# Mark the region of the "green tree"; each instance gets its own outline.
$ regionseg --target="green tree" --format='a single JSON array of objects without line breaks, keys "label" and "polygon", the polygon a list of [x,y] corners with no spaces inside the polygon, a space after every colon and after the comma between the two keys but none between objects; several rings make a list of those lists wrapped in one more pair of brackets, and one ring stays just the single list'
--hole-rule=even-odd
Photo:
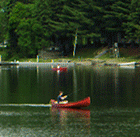
[{"label": "green tree", "polygon": [[138,39],[140,39],[140,1],[138,0],[131,0],[130,10],[130,14],[128,16],[128,22],[124,23],[125,30],[127,35],[126,36],[127,39],[130,39],[134,41]]},{"label": "green tree", "polygon": [[103,37],[106,37],[108,42],[111,47],[113,43],[117,41],[117,39],[116,39],[118,34],[120,34],[122,36],[126,35],[125,34],[124,28],[123,27],[123,23],[126,23],[127,21],[127,17],[129,14],[130,10],[129,5],[130,5],[130,1],[128,0],[123,1],[117,0],[113,1],[115,0],[110,0],[106,1],[102,0],[105,2],[103,2],[105,6],[102,7],[104,7],[104,11],[105,11],[103,16],[102,25],[102,31]]},{"label": "green tree", "polygon": [[100,37],[99,26],[98,28],[99,24],[98,22],[100,21],[102,13],[102,8],[95,5],[96,3],[95,1],[89,0],[84,1],[82,0],[75,0],[74,2],[72,1],[68,1],[65,3],[62,1],[57,2],[58,5],[61,5],[61,8],[57,9],[56,7],[55,9],[57,14],[55,14],[55,18],[51,18],[51,27],[52,27],[56,30],[65,32],[67,36],[68,35],[73,35],[74,37],[76,29],[78,29],[78,34],[85,37]]},{"label": "green tree", "polygon": [[1,0],[0,3],[0,21],[1,19],[0,24],[0,42],[2,42],[6,39],[7,27],[8,21],[6,17],[6,12],[5,14],[6,10],[5,12],[6,8],[6,4],[7,0]]},{"label": "green tree", "polygon": [[[22,57],[35,56],[38,49],[52,45],[58,41],[60,41],[60,45],[64,45],[63,50],[66,48],[65,45],[69,44],[68,47],[72,48],[76,32],[78,35],[78,39],[87,38],[89,41],[98,40],[102,37],[107,37],[107,41],[110,41],[110,45],[112,42],[113,36],[119,33],[125,35],[125,32],[129,38],[135,39],[139,37],[139,7],[139,0],[132,0],[131,2],[128,0],[123,1],[119,0],[100,0],[96,1],[90,0],[77,0],[73,1],[69,0],[52,0],[54,1],[46,0],[21,0],[17,1],[7,0],[6,12],[7,18],[7,25],[9,43],[9,47],[11,51],[16,51]],[[1,11],[0,18],[4,16]],[[132,36],[134,29],[135,35]],[[6,24],[1,22],[4,26]],[[0,27],[2,31],[2,27],[0,26]]]},{"label": "green tree", "polygon": [[[50,26],[54,31],[56,35],[60,36],[60,35],[64,38],[69,37],[73,42],[75,39],[75,35],[77,32],[78,36],[78,41],[79,39],[82,41],[83,38],[90,39],[90,41],[101,37],[101,31],[100,33],[101,27],[101,23],[100,23],[102,16],[103,12],[102,8],[95,4],[97,4],[97,2],[90,0],[85,0],[65,1],[65,2],[62,0],[58,1],[55,1],[55,3],[51,3],[52,10],[55,11],[56,15],[55,13],[51,18]],[[57,5],[59,5],[59,7],[55,6],[53,6],[54,4]],[[83,43],[79,43],[81,44]]]},{"label": "green tree", "polygon": [[38,40],[38,44],[43,48],[43,47],[47,47],[51,45],[52,41],[51,38],[53,33],[49,25],[50,23],[50,19],[54,13],[51,9],[50,4],[49,6],[49,2],[52,2],[48,0],[35,0],[33,13],[33,17],[38,23],[38,27],[40,28],[40,32],[38,35],[36,32],[36,36]]},{"label": "green tree", "polygon": [[[11,35],[12,34],[9,34],[9,38],[11,38],[10,45],[10,49],[14,50],[11,52],[17,51],[15,52],[20,54],[21,50],[22,48],[23,50],[23,46],[21,45],[22,42],[19,41],[20,40],[22,35],[19,34],[21,34],[19,29],[19,27],[20,29],[22,24],[25,28],[25,25],[24,24],[28,25],[24,21],[28,18],[30,13],[28,11],[27,13],[26,7],[27,9],[26,5],[19,2],[18,1],[12,9],[9,15],[9,30],[11,30],[13,35],[14,34],[15,34],[13,38]],[[24,41],[23,43],[25,44],[24,46],[27,46]],[[24,33],[22,30],[22,34],[24,35]],[[14,37],[16,42],[12,41],[14,40]],[[28,52],[24,52],[22,53],[26,53]],[[26,36],[25,39],[26,41]]]},{"label": "green tree", "polygon": [[[40,45],[38,44],[39,38],[38,40],[38,35],[42,34],[40,30],[42,29],[38,21],[33,18],[34,5],[32,4],[24,4],[20,2],[16,2],[9,15],[9,31],[11,30],[13,35],[14,34],[15,34],[14,37],[11,36],[11,33],[9,33],[9,38],[11,41],[10,42],[10,47],[9,47],[12,52],[15,52],[16,50],[16,54],[21,57],[35,57],[35,56],[37,53],[38,49],[40,49]],[[14,40],[13,38],[15,38],[16,44],[13,45],[14,42],[12,40]]]},{"label": "green tree", "polygon": [[5,38],[5,31],[6,27],[5,16],[3,10],[4,9],[1,9],[0,14],[0,21],[1,19],[0,26],[0,42],[3,42]]}]

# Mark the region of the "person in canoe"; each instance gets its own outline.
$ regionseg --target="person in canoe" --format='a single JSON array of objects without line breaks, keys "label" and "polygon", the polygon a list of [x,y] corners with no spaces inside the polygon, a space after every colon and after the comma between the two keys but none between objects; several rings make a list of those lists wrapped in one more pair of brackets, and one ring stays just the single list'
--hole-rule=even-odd
[{"label": "person in canoe", "polygon": [[57,67],[57,69],[60,69],[60,64],[58,64]]},{"label": "person in canoe", "polygon": [[63,92],[61,91],[60,90],[58,97],[57,96],[57,101],[58,105],[60,103],[65,103],[63,104],[68,103],[67,99],[66,101],[64,101],[67,97],[67,95],[63,96]]}]

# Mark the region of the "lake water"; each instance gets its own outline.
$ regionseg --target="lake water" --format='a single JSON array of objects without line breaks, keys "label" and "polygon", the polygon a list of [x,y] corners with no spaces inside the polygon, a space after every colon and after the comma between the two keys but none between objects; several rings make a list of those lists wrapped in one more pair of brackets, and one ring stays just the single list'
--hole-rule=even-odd
[{"label": "lake water", "polygon": [[[67,71],[62,72],[52,71],[52,67],[57,67],[50,65],[21,65],[17,67],[10,67],[1,66],[0,69],[0,136],[5,137],[26,137],[24,136],[32,137],[36,137],[40,136],[44,137],[48,136],[57,137],[84,137],[115,136],[140,136],[140,73],[140,68],[127,68],[92,66],[83,66],[63,65],[64,67],[68,67]],[[48,104],[51,98],[56,99],[60,90],[64,92],[64,94],[71,94],[68,98],[69,101],[77,101],[89,96],[91,97],[91,105],[84,109],[55,109],[41,104]]]}]

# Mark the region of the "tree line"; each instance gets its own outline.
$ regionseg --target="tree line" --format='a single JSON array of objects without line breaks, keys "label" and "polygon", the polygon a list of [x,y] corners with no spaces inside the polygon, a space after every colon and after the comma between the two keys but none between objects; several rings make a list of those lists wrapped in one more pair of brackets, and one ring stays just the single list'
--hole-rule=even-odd
[{"label": "tree line", "polygon": [[86,39],[88,44],[105,39],[109,45],[110,45],[117,40],[111,38],[119,35],[121,38],[130,39],[133,41],[140,39],[140,0],[0,0],[0,9],[1,7],[0,16],[1,21],[0,24],[0,42],[6,39],[8,42],[9,55],[13,55],[16,54],[20,57],[35,57],[39,49],[53,45],[58,45],[63,51],[66,47],[72,50],[76,33],[78,36],[78,44],[85,45],[85,41]]}]

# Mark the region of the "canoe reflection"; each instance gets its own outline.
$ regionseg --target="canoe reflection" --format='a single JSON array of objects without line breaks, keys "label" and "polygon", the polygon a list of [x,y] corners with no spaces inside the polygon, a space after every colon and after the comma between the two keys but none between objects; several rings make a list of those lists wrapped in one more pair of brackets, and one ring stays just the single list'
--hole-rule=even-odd
[{"label": "canoe reflection", "polygon": [[90,110],[88,109],[79,109],[73,108],[75,109],[71,108],[51,108],[51,112],[53,116],[54,115],[60,114],[61,117],[64,117],[69,115],[70,117],[70,115],[74,117],[83,118],[90,118]]},{"label": "canoe reflection", "polygon": [[[62,129],[64,129],[68,128],[73,127],[73,130],[76,130],[76,132],[80,131],[84,132],[83,131],[87,133],[85,134],[90,134],[90,110],[86,109],[80,109],[64,108],[51,108],[51,110],[52,122],[59,125]],[[56,122],[57,120],[57,124]]]}]

